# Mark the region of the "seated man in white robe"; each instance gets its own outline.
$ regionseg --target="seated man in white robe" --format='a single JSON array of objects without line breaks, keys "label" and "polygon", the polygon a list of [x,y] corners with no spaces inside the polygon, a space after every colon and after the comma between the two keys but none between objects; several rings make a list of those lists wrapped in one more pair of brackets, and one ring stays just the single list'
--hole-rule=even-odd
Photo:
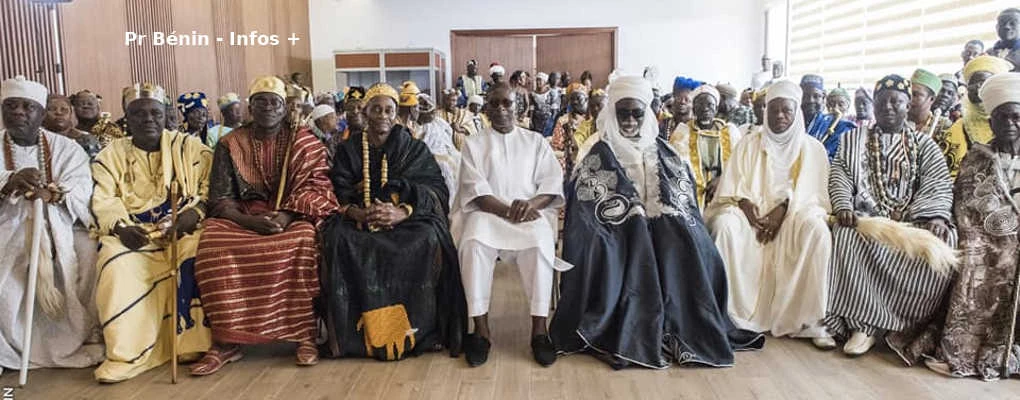
[{"label": "seated man in white robe", "polygon": [[419,114],[418,121],[422,135],[420,139],[427,146],[439,165],[450,194],[451,205],[457,191],[457,182],[461,158],[461,154],[455,145],[454,139],[455,133],[447,121],[437,117],[437,109],[434,100],[426,94],[419,94],[418,99],[418,106]]},{"label": "seated man in white robe", "polygon": [[821,323],[825,316],[827,293],[827,271],[832,248],[830,232],[826,221],[830,208],[828,193],[828,160],[824,146],[806,134],[799,104],[803,90],[795,83],[784,80],[773,84],[768,90],[765,113],[766,121],[761,131],[751,133],[738,144],[721,178],[716,197],[705,212],[716,244],[725,262],[729,284],[729,313],[738,327],[759,332],[770,331],[772,335],[814,338],[817,346],[831,348],[836,345]]},{"label": "seated man in white robe", "polygon": [[[24,347],[26,298],[35,199],[41,199],[44,204],[39,265],[36,296],[28,301],[37,302],[32,325],[32,342],[30,367],[84,368],[104,360],[102,345],[85,345],[98,324],[92,299],[95,283],[95,265],[83,262],[84,257],[94,261],[96,243],[86,235],[76,234],[76,228],[93,224],[88,206],[92,191],[92,180],[88,166],[89,158],[76,141],[40,128],[45,115],[47,88],[21,76],[4,81],[0,87],[0,98],[5,129],[0,129],[3,149],[0,155],[4,167],[0,172],[0,243],[5,244],[0,256],[0,344],[0,370],[19,368]],[[89,249],[93,256],[86,257]]]},{"label": "seated man in white robe", "polygon": [[506,84],[496,84],[488,94],[486,112],[493,127],[467,138],[463,150],[458,199],[455,203],[453,234],[459,248],[459,256],[469,315],[474,319],[475,331],[465,342],[465,351],[469,366],[485,364],[490,349],[488,315],[492,291],[493,272],[497,258],[505,262],[517,264],[530,305],[532,320],[531,345],[535,359],[540,365],[547,366],[555,362],[555,350],[548,335],[546,322],[550,307],[555,255],[557,209],[563,206],[563,174],[550,146],[541,134],[514,125],[514,95]]}]

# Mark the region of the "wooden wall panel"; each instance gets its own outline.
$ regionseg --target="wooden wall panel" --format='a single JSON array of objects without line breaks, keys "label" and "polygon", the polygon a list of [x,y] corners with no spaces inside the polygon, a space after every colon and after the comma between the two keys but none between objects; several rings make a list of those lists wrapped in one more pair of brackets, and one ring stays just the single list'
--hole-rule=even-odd
[{"label": "wooden wall panel", "polygon": [[27,78],[41,83],[48,87],[51,92],[59,92],[61,82],[57,75],[57,62],[58,56],[54,43],[55,34],[47,6],[20,0],[0,0],[0,39],[0,79],[5,79],[19,75],[23,75]]},{"label": "wooden wall panel", "polygon": [[453,66],[453,76],[458,77],[466,73],[466,63],[473,58],[478,61],[478,73],[488,79],[488,71],[490,63],[497,61],[505,67],[507,80],[516,69],[528,71],[531,76],[535,65],[535,58],[533,38],[529,36],[465,36],[453,34],[451,38],[452,42]]},{"label": "wooden wall panel", "polygon": [[[292,72],[302,72],[309,78],[311,69],[307,2],[280,0],[108,0],[77,0],[59,6],[62,16],[61,22],[67,86],[70,92],[87,88],[97,92],[105,98],[104,109],[118,118],[122,113],[119,99],[122,88],[140,80],[152,81],[165,87],[174,99],[181,91],[200,90],[206,93],[212,103],[225,92],[236,92],[243,98],[251,81],[257,77],[270,74],[285,77]],[[149,35],[154,30],[184,34],[193,30],[211,37],[208,47],[124,46],[124,33],[129,30]],[[229,32],[244,34],[253,30],[266,35],[277,34],[280,41],[278,46],[231,46]],[[293,32],[301,38],[293,47],[286,39]],[[0,7],[11,3],[27,3],[27,0],[0,0]],[[0,29],[5,44],[10,36]],[[224,38],[224,42],[215,42],[216,36]],[[20,61],[32,57],[14,57]]]},{"label": "wooden wall panel", "polygon": [[216,52],[214,29],[214,16],[212,4],[217,3],[204,0],[174,0],[172,11],[174,28],[180,34],[189,34],[194,31],[200,34],[209,35],[209,46],[202,46],[178,47],[174,48],[178,88],[178,92],[201,91],[207,95],[210,101],[210,110],[218,119],[218,111],[214,104],[220,94],[218,70],[215,65],[217,59]]},{"label": "wooden wall panel", "polygon": [[209,62],[215,64],[220,92],[214,97],[233,91],[243,97],[246,93],[249,83],[247,79],[244,53],[246,48],[230,45],[230,32],[244,32],[244,26],[241,11],[243,5],[242,0],[219,0],[211,2],[213,19],[213,30],[216,36],[224,38],[224,41],[215,43],[215,58]]},{"label": "wooden wall panel", "polygon": [[536,49],[537,69],[547,73],[551,71],[569,71],[572,78],[577,81],[584,70],[592,71],[593,78],[593,86],[598,87],[605,87],[608,82],[608,75],[613,71],[615,58],[614,53],[615,46],[613,33],[605,32],[598,33],[560,35],[552,36],[537,36]]},{"label": "wooden wall panel", "polygon": [[[153,41],[149,40],[140,45],[128,47],[131,69],[131,77],[133,82],[151,82],[159,85],[166,89],[168,96],[175,99],[178,89],[175,47],[166,45],[154,46]],[[170,0],[128,0],[127,5],[127,29],[138,33],[151,32],[160,32],[169,33],[175,31],[172,19],[172,13]]]},{"label": "wooden wall panel", "polygon": [[[284,69],[278,71],[272,47],[264,46],[250,46],[244,48],[245,82],[249,83],[258,77],[269,74],[276,74],[284,78],[289,72]],[[256,31],[266,33],[272,32],[272,0],[245,0],[241,10],[243,25],[243,32]]]},{"label": "wooden wall panel", "polygon": [[77,0],[71,3],[60,5],[62,13],[62,45],[65,57],[63,61],[68,93],[74,93],[83,89],[89,89],[101,95],[104,99],[101,105],[103,110],[119,117],[122,113],[120,99],[122,88],[132,83],[128,46],[124,46],[124,33],[127,29],[126,3],[122,1],[84,0]]}]

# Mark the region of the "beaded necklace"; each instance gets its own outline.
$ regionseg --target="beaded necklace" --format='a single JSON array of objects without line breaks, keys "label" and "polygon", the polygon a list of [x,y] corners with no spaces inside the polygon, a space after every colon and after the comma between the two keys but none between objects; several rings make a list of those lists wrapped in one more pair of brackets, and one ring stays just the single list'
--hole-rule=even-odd
[{"label": "beaded necklace", "polygon": [[[264,168],[263,153],[263,141],[252,135],[252,141],[255,155],[254,162],[256,168],[262,176],[262,183],[267,191],[271,189],[276,181],[276,172],[266,173]],[[284,159],[280,155],[286,153],[288,144],[290,143],[289,136],[292,132],[281,132],[275,139],[275,148],[272,154],[272,171],[281,171]]]},{"label": "beaded necklace", "polygon": [[[370,207],[372,198],[371,191],[370,162],[370,153],[369,148],[368,133],[365,132],[362,139],[363,175],[362,187],[364,207]],[[388,161],[385,152],[382,156],[381,167],[380,189],[388,183]]]},{"label": "beaded necklace", "polygon": [[[872,191],[876,198],[878,207],[884,211],[893,219],[899,221],[912,199],[914,189],[914,185],[908,185],[903,196],[898,198],[889,192],[885,185],[886,177],[884,171],[889,167],[882,159],[882,147],[879,129],[868,131],[867,143],[869,174],[869,180],[874,190]],[[917,143],[910,138],[907,130],[902,130],[898,134],[907,154],[909,170],[907,176],[907,180],[913,180],[919,168],[918,164],[919,160]]]},{"label": "beaded necklace", "polygon": [[[40,129],[38,133],[37,149],[38,167],[44,178],[43,184],[49,184],[53,182],[51,167],[51,150],[47,139]],[[5,169],[8,171],[15,171],[13,155],[13,139],[9,133],[5,133],[4,143],[3,147],[5,163]]]}]

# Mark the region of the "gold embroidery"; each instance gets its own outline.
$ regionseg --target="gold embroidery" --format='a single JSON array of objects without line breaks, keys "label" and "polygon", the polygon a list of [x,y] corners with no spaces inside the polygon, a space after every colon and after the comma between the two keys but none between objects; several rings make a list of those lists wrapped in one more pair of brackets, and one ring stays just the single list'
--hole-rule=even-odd
[{"label": "gold embroidery", "polygon": [[375,348],[385,348],[387,360],[395,360],[401,358],[405,352],[405,338],[409,338],[411,349],[415,346],[415,334],[417,329],[412,328],[405,308],[401,303],[364,312],[357,323],[357,330],[362,331],[364,338],[366,351],[370,356]]},{"label": "gold embroidery", "polygon": [[[697,144],[697,140],[700,135],[709,136],[717,136],[711,133],[701,134],[702,130],[698,129],[695,125],[695,121],[692,120],[687,123],[689,129],[688,146],[692,171],[694,174],[699,208],[704,208],[704,197],[707,184],[703,169]],[[731,151],[731,142],[729,128],[729,124],[720,119],[714,119],[713,123],[715,128],[719,130],[720,143],[722,158],[720,165],[724,168],[726,163],[730,157]]]}]

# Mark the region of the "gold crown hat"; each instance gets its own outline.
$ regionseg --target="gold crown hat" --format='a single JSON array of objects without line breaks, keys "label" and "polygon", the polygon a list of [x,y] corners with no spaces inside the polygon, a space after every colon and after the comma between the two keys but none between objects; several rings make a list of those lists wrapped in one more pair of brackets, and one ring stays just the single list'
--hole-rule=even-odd
[{"label": "gold crown hat", "polygon": [[278,95],[281,99],[285,99],[287,95],[285,83],[282,80],[275,76],[267,75],[254,80],[250,87],[249,94],[249,98],[259,93],[272,93]]},{"label": "gold crown hat", "polygon": [[134,101],[142,99],[152,99],[164,104],[167,104],[168,99],[163,88],[150,82],[143,82],[141,83],[136,83],[131,86],[125,87],[122,92],[122,103],[125,107]]},{"label": "gold crown hat", "polygon": [[373,85],[368,89],[364,97],[366,100],[366,102],[377,96],[383,96],[391,98],[395,103],[399,103],[399,96],[397,92],[393,87],[388,84],[379,82]]},{"label": "gold crown hat", "polygon": [[219,98],[217,102],[218,108],[222,109],[232,104],[236,103],[240,103],[241,101],[237,93],[229,92]]},{"label": "gold crown hat", "polygon": [[421,92],[415,82],[411,81],[404,81],[399,96],[398,104],[401,106],[407,106],[412,107],[418,105],[418,96]]}]

